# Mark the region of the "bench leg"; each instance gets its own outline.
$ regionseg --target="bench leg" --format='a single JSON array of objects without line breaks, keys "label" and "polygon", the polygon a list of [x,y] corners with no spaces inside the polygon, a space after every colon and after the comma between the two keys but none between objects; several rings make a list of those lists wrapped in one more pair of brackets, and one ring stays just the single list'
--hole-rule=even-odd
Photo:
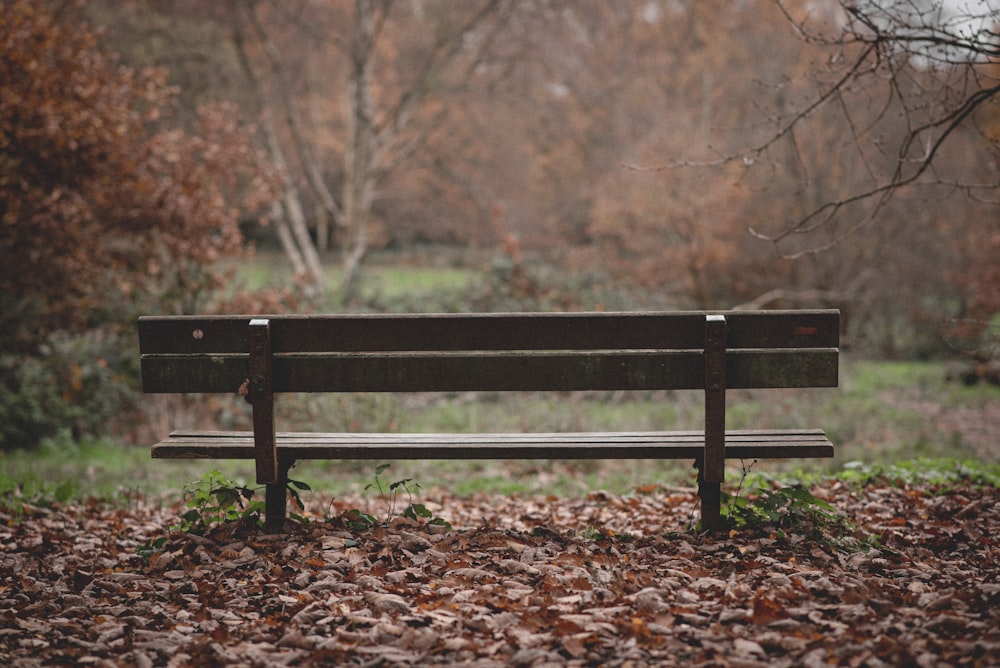
[{"label": "bench leg", "polygon": [[277,482],[266,485],[265,500],[265,523],[264,528],[266,533],[280,533],[283,529],[287,515],[287,500],[288,472],[293,462],[285,460],[279,460]]},{"label": "bench leg", "polygon": [[701,499],[702,515],[702,528],[705,530],[710,530],[718,528],[721,524],[721,483],[700,482],[699,485],[699,495]]},{"label": "bench leg", "polygon": [[698,471],[698,493],[701,502],[702,530],[713,530],[721,526],[721,483],[704,481],[704,468],[702,459],[697,459],[694,466]]}]

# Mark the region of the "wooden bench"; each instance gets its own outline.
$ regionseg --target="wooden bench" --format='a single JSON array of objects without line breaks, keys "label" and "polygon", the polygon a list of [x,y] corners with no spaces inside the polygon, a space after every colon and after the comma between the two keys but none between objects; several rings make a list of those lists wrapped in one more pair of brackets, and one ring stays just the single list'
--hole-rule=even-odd
[{"label": "wooden bench", "polygon": [[[834,310],[706,313],[702,312],[220,316],[141,317],[138,323],[143,390],[150,393],[242,393],[252,405],[253,432],[175,432],[152,448],[153,458],[255,459],[257,483],[266,485],[265,512],[267,531],[280,531],[286,516],[287,472],[296,460],[513,459],[586,459],[607,458],[692,459],[698,469],[703,528],[717,525],[720,518],[720,491],[726,459],[832,457],[834,448],[822,430],[772,430],[726,431],[726,389],[834,387],[838,384],[839,312]],[[705,431],[578,433],[477,433],[469,434],[276,432],[273,405],[276,393],[347,392],[583,391],[590,390],[703,390],[705,403]]]}]

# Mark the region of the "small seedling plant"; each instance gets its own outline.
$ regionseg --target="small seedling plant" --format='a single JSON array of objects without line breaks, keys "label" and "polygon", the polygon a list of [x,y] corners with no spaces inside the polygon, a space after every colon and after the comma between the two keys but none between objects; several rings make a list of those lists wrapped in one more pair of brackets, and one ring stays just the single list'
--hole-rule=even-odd
[{"label": "small seedling plant", "polygon": [[[382,477],[390,465],[382,464],[375,467],[371,481],[364,487],[364,491],[376,490],[379,498],[386,502],[386,511],[383,523],[388,524],[394,517],[399,516],[428,524],[443,527],[446,531],[451,529],[450,523],[440,517],[435,517],[430,509],[424,504],[415,501],[413,491],[421,489],[420,485],[411,478],[404,478],[390,483]],[[352,510],[347,515],[354,530],[361,530],[380,525],[379,519],[369,513],[364,513],[358,510]],[[406,495],[406,506],[398,513],[401,493]]]},{"label": "small seedling plant", "polygon": [[772,527],[781,535],[787,532],[819,535],[824,527],[829,528],[842,523],[843,519],[832,505],[816,497],[803,487],[792,486],[758,492],[752,499],[744,496],[732,496],[724,498],[725,504],[723,515],[727,517],[734,528]]},{"label": "small seedling plant", "polygon": [[826,501],[817,497],[801,485],[783,486],[771,489],[761,487],[752,494],[743,495],[744,484],[754,463],[744,465],[742,478],[734,495],[723,493],[722,515],[733,531],[748,530],[767,531],[779,539],[785,539],[791,534],[797,534],[842,550],[865,549],[869,541],[858,541],[853,539],[856,529],[843,514]]},{"label": "small seedling plant", "polygon": [[[175,528],[188,533],[204,533],[212,527],[219,524],[238,521],[258,526],[262,523],[261,517],[265,508],[264,501],[258,497],[257,492],[262,488],[252,488],[226,478],[216,469],[203,474],[201,479],[186,486],[185,491],[185,504],[188,509],[181,517],[181,523]],[[299,492],[312,489],[307,483],[296,480],[289,480],[287,488],[295,506],[301,511],[305,508]],[[291,519],[304,523],[308,520],[302,514],[288,513]]]},{"label": "small seedling plant", "polygon": [[[256,494],[261,488],[251,488],[246,485],[226,478],[217,469],[203,473],[200,479],[185,485],[184,500],[187,510],[181,515],[179,523],[170,527],[172,531],[202,535],[207,533],[214,527],[237,522],[256,527],[261,526],[265,503]],[[139,555],[147,559],[163,549],[168,539],[167,535],[145,540],[135,548]],[[312,490],[304,481],[289,480],[287,490],[295,506],[301,511],[305,511],[300,492]],[[289,512],[289,518],[304,524],[309,520],[301,514]]]}]

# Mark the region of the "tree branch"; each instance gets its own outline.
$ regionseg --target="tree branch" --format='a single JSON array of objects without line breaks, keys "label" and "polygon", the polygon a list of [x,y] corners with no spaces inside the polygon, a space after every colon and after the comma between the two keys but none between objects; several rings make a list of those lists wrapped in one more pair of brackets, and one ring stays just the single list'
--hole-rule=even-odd
[{"label": "tree branch", "polygon": [[[842,209],[851,204],[878,197],[878,202],[864,219],[850,228],[851,232],[873,220],[895,192],[916,182],[931,166],[939,150],[951,134],[985,101],[1000,94],[1000,84],[977,92],[968,97],[961,106],[940,118],[909,130],[901,145],[897,165],[889,181],[878,186],[865,190],[843,199],[826,203],[810,212],[789,228],[776,235],[765,235],[751,229],[751,233],[758,238],[774,242],[780,241],[792,235],[811,231],[828,222]],[[913,144],[924,132],[945,125],[942,133],[928,148],[924,155],[919,159],[917,170],[905,177],[903,171],[907,162],[906,155]],[[790,259],[815,252],[828,249],[840,241],[842,237],[835,242],[813,249],[785,256]]]},{"label": "tree branch", "polygon": [[[420,100],[424,99],[431,88],[430,83],[441,72],[456,60],[464,48],[462,36],[471,32],[488,18],[498,12],[506,4],[501,0],[491,0],[455,31],[439,38],[424,61],[414,81],[399,98],[394,106],[387,110],[376,125],[376,133],[378,137],[378,163],[383,169],[387,169],[385,157],[410,122],[412,110]],[[432,121],[426,125],[421,133],[396,152],[399,157],[409,155],[417,150],[445,116],[443,111],[432,116]],[[466,78],[481,61],[485,49],[498,28],[498,23],[483,41],[465,67]]]},{"label": "tree branch", "polygon": [[286,122],[292,137],[293,144],[311,189],[338,227],[343,227],[344,223],[342,210],[325,182],[318,163],[305,141],[301,119],[295,103],[295,97],[289,89],[280,53],[277,46],[262,26],[253,6],[245,8],[245,15],[263,49],[274,80],[278,88]]},{"label": "tree branch", "polygon": [[[847,236],[876,218],[897,191],[921,182],[933,166],[942,148],[985,102],[1000,96],[1000,85],[979,86],[970,92],[939,81],[940,89],[910,89],[908,77],[927,71],[909,61],[919,56],[929,62],[966,67],[968,71],[1000,56],[1000,43],[995,32],[983,29],[965,34],[954,17],[946,17],[943,25],[934,24],[938,18],[922,10],[896,16],[879,8],[845,3],[841,5],[855,23],[833,39],[811,32],[805,24],[795,19],[780,0],[773,1],[804,42],[838,49],[855,45],[861,50],[839,78],[820,89],[806,106],[788,117],[764,141],[749,148],[706,161],[677,161],[646,169],[657,172],[682,168],[720,167],[738,161],[750,166],[787,136],[794,142],[793,132],[833,99],[837,101],[865,170],[875,184],[812,208],[777,234],[765,234],[751,227],[750,232],[755,237],[777,243],[791,236],[813,232],[826,225],[852,205],[873,200],[871,209],[847,229]],[[895,150],[895,164],[880,184],[861,143],[897,104],[902,108],[907,127]],[[865,127],[858,128],[845,97],[851,93],[854,83],[882,72],[885,77],[889,93],[884,106]],[[833,241],[785,256],[791,258],[826,250],[844,240],[843,232]],[[963,19],[974,22],[987,20],[988,16],[968,13]],[[920,142],[926,144],[918,155],[913,155]]]}]

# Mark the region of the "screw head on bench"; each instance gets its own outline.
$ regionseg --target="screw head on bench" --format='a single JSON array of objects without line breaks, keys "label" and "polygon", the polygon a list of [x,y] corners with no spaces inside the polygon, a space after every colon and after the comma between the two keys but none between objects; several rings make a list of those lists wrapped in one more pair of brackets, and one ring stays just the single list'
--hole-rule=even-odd
[{"label": "screw head on bench", "polygon": [[192,333],[193,338],[196,340],[202,340],[204,337],[204,333],[202,329],[194,329]]}]

